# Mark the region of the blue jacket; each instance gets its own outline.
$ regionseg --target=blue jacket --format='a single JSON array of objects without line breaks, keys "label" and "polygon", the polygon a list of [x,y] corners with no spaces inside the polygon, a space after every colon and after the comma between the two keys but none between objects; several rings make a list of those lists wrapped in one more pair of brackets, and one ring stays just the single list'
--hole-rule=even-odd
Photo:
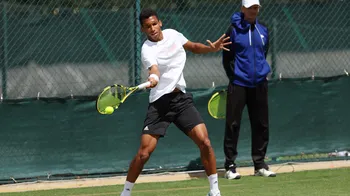
[{"label": "blue jacket", "polygon": [[252,25],[244,20],[244,15],[240,12],[232,14],[231,20],[231,24],[226,34],[230,39],[232,43],[229,47],[231,51],[223,51],[223,65],[227,75],[232,83],[238,85],[246,87],[256,87],[256,85],[266,80],[267,75],[270,71],[270,65],[267,63],[266,58],[269,46],[268,28],[256,20],[255,24]]}]

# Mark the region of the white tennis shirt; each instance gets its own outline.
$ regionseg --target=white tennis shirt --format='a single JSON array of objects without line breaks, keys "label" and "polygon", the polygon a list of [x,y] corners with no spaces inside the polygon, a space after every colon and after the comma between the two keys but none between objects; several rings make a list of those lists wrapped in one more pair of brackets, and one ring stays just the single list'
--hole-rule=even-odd
[{"label": "white tennis shirt", "polygon": [[157,65],[160,73],[160,77],[157,86],[151,89],[149,99],[150,103],[154,102],[162,96],[171,92],[176,88],[180,89],[181,91],[185,93],[186,83],[184,79],[183,72],[186,60],[186,53],[183,47],[183,45],[189,40],[177,31],[173,29],[166,29],[162,31],[163,35],[163,39],[161,41],[155,42],[148,40],[145,41],[142,47],[141,55],[142,63],[147,69],[153,65]]}]

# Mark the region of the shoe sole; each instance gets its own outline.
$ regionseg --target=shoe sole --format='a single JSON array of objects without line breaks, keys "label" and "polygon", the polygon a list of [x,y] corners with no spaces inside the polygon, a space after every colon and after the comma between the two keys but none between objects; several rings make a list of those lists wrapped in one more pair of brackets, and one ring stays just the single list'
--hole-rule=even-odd
[{"label": "shoe sole", "polygon": [[241,176],[239,175],[234,178],[229,178],[225,177],[226,179],[231,180],[237,180],[241,178]]},{"label": "shoe sole", "polygon": [[272,174],[268,176],[266,176],[259,174],[254,174],[254,176],[258,176],[267,177],[276,177],[277,175],[276,174]]},{"label": "shoe sole", "polygon": [[233,179],[237,179],[237,180],[241,178],[241,176],[239,175],[235,178]]}]

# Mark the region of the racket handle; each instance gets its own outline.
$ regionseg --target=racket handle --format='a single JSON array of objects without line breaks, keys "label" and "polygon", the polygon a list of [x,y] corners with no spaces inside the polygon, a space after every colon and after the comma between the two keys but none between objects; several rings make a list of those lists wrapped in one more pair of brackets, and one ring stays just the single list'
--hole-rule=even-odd
[{"label": "racket handle", "polygon": [[145,88],[149,86],[150,86],[151,83],[148,81],[146,82],[141,84],[137,86],[139,88],[137,89],[141,89],[140,90]]}]

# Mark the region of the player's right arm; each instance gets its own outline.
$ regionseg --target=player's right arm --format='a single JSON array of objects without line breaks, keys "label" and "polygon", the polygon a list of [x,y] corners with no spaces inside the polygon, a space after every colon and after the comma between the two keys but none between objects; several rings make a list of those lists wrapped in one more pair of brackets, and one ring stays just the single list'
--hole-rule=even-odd
[{"label": "player's right arm", "polygon": [[159,72],[157,60],[155,56],[154,51],[152,51],[152,48],[146,45],[145,44],[142,48],[141,55],[142,64],[148,69],[148,75],[149,73],[148,80],[151,83],[149,87],[148,85],[148,88],[152,88],[156,86],[158,83],[160,76],[160,72]]},{"label": "player's right arm", "polygon": [[149,72],[148,82],[149,80],[151,84],[150,87],[151,88],[155,87],[158,83],[160,77],[160,73],[158,67],[158,65],[154,64],[152,65],[148,68]]}]

